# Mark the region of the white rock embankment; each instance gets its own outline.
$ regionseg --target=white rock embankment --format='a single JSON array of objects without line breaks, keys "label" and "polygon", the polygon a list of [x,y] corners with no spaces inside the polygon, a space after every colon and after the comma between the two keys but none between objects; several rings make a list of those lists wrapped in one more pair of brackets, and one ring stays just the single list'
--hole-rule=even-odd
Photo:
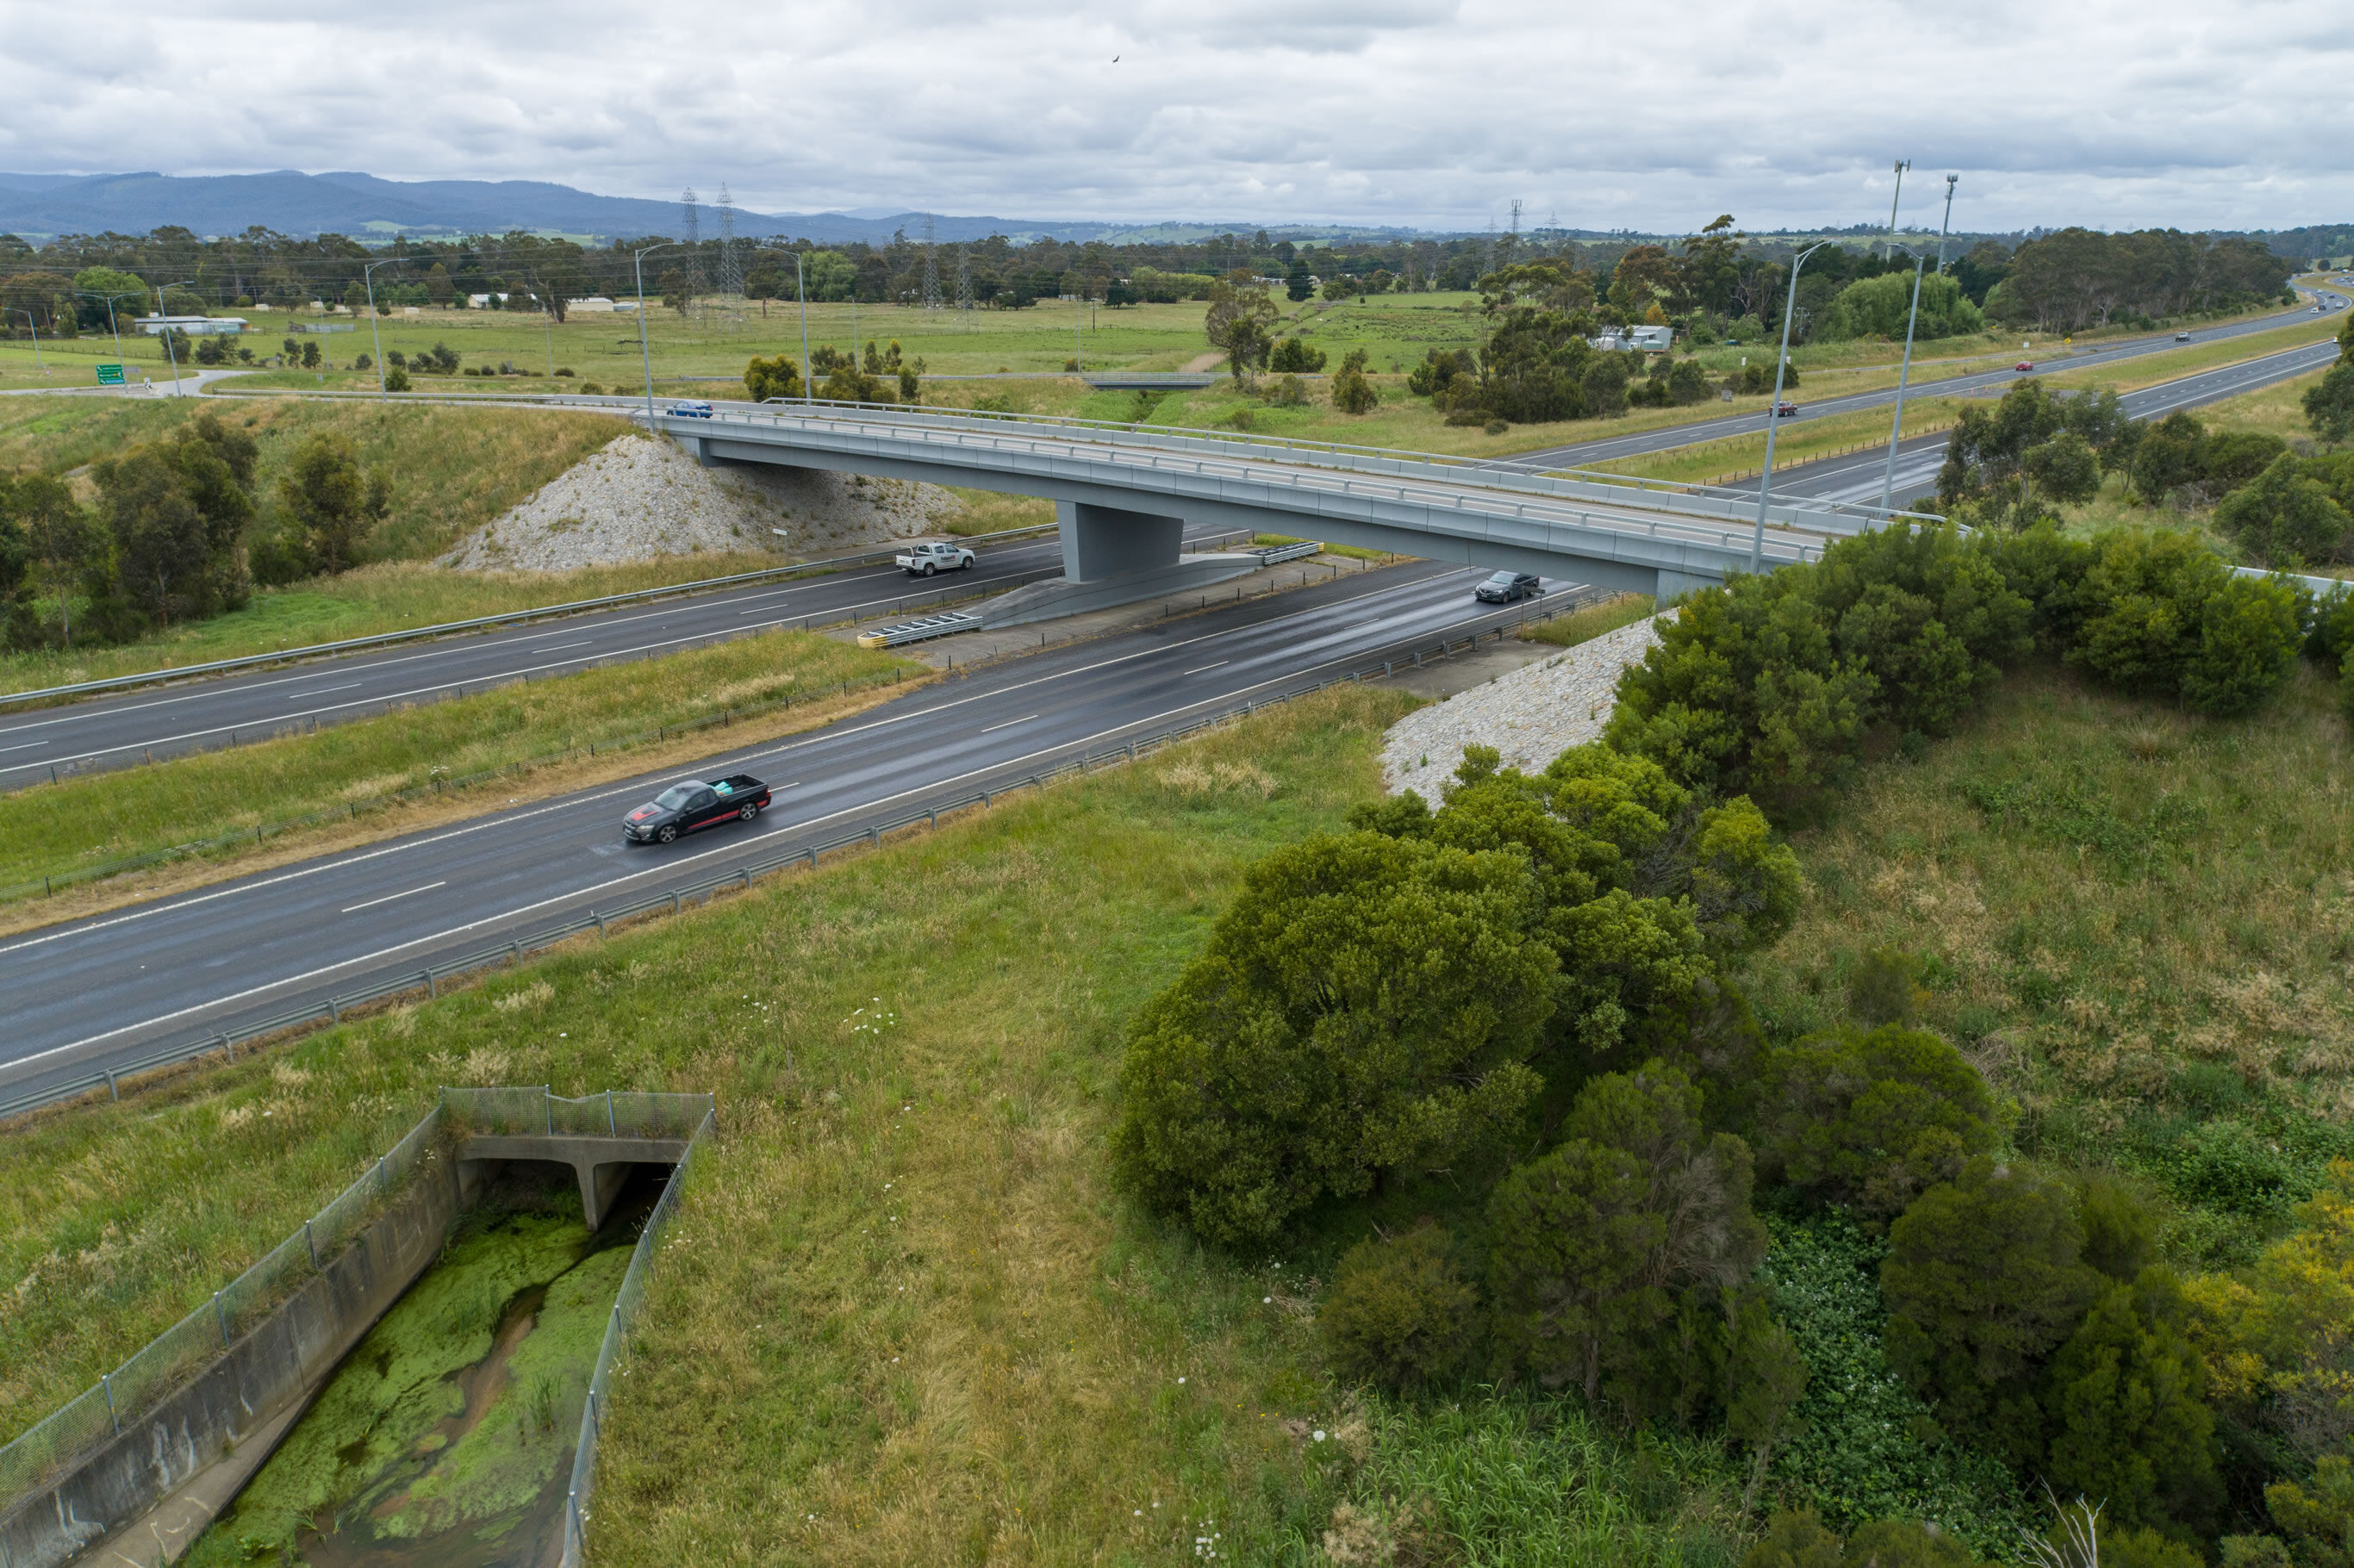
[{"label": "white rock embankment", "polygon": [[1405,715],[1387,732],[1383,755],[1385,783],[1392,795],[1414,789],[1436,805],[1443,783],[1452,776],[1469,745],[1495,747],[1505,766],[1538,772],[1564,750],[1596,738],[1608,720],[1619,673],[1626,665],[1639,662],[1657,639],[1653,619],[1647,618]]},{"label": "white rock embankment", "polygon": [[679,555],[730,551],[768,551],[796,558],[852,552],[938,531],[962,510],[955,496],[935,485],[802,470],[704,469],[670,440],[634,434],[620,436],[441,556],[442,564],[464,570],[557,570]]}]

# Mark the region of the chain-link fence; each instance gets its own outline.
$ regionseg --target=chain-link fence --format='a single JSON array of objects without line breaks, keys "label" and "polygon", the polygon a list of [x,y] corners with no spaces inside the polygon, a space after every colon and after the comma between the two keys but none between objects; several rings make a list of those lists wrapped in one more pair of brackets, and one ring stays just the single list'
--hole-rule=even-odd
[{"label": "chain-link fence", "polygon": [[[585,1552],[585,1529],[590,1518],[596,1456],[610,1384],[626,1348],[630,1330],[643,1299],[660,1238],[672,1218],[704,1139],[716,1124],[716,1108],[705,1108],[693,1130],[685,1151],[674,1169],[642,1232],[618,1294],[587,1394],[569,1486],[562,1560],[563,1568],[579,1568]],[[613,1096],[614,1100],[699,1102],[709,1107],[716,1105],[708,1097],[676,1095]],[[681,1107],[669,1105],[643,1107],[648,1115],[673,1115]],[[576,1107],[594,1102],[564,1102]]]},{"label": "chain-link fence", "polygon": [[228,1285],[85,1392],[0,1449],[0,1516],[79,1457],[118,1436],[154,1405],[223,1353],[234,1340],[273,1309],[371,1221],[387,1199],[431,1157],[445,1113],[438,1106],[366,1172]]},{"label": "chain-link fence", "polygon": [[444,1087],[442,1104],[452,1135],[526,1136],[602,1136],[665,1139],[695,1137],[716,1108],[716,1097],[707,1094],[610,1091],[578,1098],[554,1096],[546,1086],[533,1087]]}]

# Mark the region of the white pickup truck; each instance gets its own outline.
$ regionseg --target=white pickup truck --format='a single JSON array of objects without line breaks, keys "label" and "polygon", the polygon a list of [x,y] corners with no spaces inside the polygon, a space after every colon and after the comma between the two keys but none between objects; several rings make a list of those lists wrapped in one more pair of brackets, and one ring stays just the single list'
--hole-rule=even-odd
[{"label": "white pickup truck", "polygon": [[977,564],[973,551],[949,542],[940,541],[917,544],[895,557],[896,565],[909,575],[929,577],[940,571],[970,569]]}]

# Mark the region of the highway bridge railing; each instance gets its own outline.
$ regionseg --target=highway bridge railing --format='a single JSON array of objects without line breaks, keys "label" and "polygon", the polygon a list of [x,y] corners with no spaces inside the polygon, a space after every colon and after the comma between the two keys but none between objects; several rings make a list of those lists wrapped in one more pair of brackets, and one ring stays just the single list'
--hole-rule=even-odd
[{"label": "highway bridge railing", "polygon": [[[525,623],[538,620],[617,608],[687,594],[808,576],[822,576],[835,570],[893,560],[901,546],[886,548],[557,604],[379,634],[184,666],[160,668],[115,677],[27,691],[0,693],[0,705],[78,696],[396,645],[399,643]],[[961,544],[999,542],[1054,531],[1055,524],[1045,524],[960,537]]]},{"label": "highway bridge railing", "polygon": [[886,835],[920,825],[935,828],[943,816],[994,805],[1002,797],[1143,757],[1258,712],[1331,687],[1384,678],[1402,669],[1466,652],[1483,641],[1500,641],[1523,627],[1618,597],[1608,589],[1590,589],[1551,596],[1520,611],[1490,618],[1472,633],[1431,643],[1406,643],[1320,680],[1232,704],[1162,731],[1067,757],[1059,763],[872,821],[865,826],[740,863],[737,869],[678,884],[635,898],[587,909],[582,914],[439,962],[387,972],[367,983],[228,1028],[180,1038],[107,1067],[50,1082],[0,1102],[0,1120],[102,1090],[118,1099],[127,1080],[215,1056],[233,1065],[242,1045],[311,1026],[339,1023],[345,1014],[390,999],[419,992],[436,999],[440,984],[502,966],[519,965],[526,956],[593,930],[602,937],[617,923],[653,913],[679,913],[695,901],[710,902],[725,891],[748,891],[755,880],[792,867],[816,868],[823,855],[858,847],[879,847]]}]

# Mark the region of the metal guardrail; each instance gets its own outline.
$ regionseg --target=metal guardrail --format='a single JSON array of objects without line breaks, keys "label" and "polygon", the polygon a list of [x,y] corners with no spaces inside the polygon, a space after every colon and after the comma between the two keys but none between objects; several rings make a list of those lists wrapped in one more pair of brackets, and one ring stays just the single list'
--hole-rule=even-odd
[{"label": "metal guardrail", "polygon": [[643,1303],[647,1285],[663,1234],[672,1220],[700,1150],[716,1126],[716,1101],[689,1137],[685,1152],[674,1167],[642,1231],[615,1300],[587,1393],[567,1492],[561,1568],[579,1568],[586,1548],[586,1528],[592,1515],[596,1457],[612,1379],[628,1346],[630,1331]]},{"label": "metal guardrail", "polygon": [[[621,607],[663,598],[801,576],[822,576],[837,569],[895,559],[896,547],[709,578],[381,634],[179,667],[166,667],[131,674],[29,691],[0,693],[0,705],[80,695],[366,650],[467,631],[526,623],[535,620]],[[968,536],[962,543],[987,543],[1052,532],[1055,524],[1039,524]]]},{"label": "metal guardrail", "polygon": [[1319,541],[1302,541],[1293,545],[1260,547],[1246,552],[1259,556],[1262,568],[1322,554],[1324,546]]},{"label": "metal guardrail", "polygon": [[860,846],[879,847],[885,835],[921,824],[936,827],[940,817],[975,807],[986,809],[1004,795],[1140,758],[1241,717],[1338,685],[1384,678],[1408,662],[1419,669],[1426,658],[1450,656],[1490,637],[1499,641],[1520,628],[1619,596],[1613,590],[1596,589],[1551,596],[1507,620],[1496,620],[1468,636],[1413,646],[1320,682],[1260,699],[1248,699],[1162,732],[1079,755],[998,786],[947,798],[834,836],[744,862],[734,871],[685,882],[626,902],[587,910],[583,915],[434,964],[391,972],[376,981],[224,1031],[179,1041],[117,1065],[0,1101],[0,1120],[102,1089],[119,1099],[123,1080],[218,1054],[233,1065],[239,1045],[319,1022],[339,1023],[345,1012],[419,990],[436,998],[440,982],[509,963],[593,929],[602,935],[616,922],[659,911],[677,914],[696,898],[708,903],[723,891],[750,888],[754,879],[799,865],[815,870],[822,855]]}]

